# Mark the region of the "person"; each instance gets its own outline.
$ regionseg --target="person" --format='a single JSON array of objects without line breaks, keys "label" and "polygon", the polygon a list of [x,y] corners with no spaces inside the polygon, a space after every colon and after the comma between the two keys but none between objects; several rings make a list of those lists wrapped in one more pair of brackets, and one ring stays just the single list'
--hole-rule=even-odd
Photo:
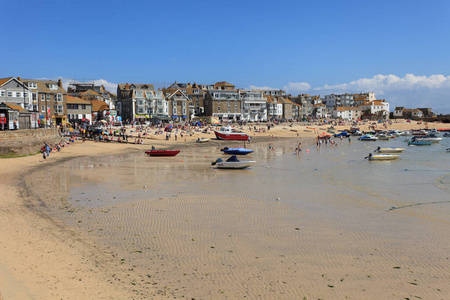
[{"label": "person", "polygon": [[272,149],[272,146],[270,142],[269,145],[269,149]]},{"label": "person", "polygon": [[46,154],[47,152],[47,158],[49,156],[50,148],[48,144],[46,143],[48,142],[44,142],[45,146]]},{"label": "person", "polygon": [[40,150],[43,155],[43,158],[46,159],[46,151],[45,144],[44,142],[44,146],[41,147],[41,150]]},{"label": "person", "polygon": [[351,138],[350,137],[348,139],[350,145],[351,141]]},{"label": "person", "polygon": [[301,143],[299,143],[297,149],[296,150],[296,154],[299,155],[300,154],[302,150],[301,149]]}]

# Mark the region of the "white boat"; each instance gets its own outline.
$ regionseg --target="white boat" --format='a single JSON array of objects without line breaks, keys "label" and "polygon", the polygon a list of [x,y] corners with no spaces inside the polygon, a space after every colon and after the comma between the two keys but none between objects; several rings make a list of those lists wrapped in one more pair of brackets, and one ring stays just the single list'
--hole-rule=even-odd
[{"label": "white boat", "polygon": [[378,147],[378,148],[374,150],[374,152],[385,153],[399,153],[404,151],[406,149],[402,148],[394,147],[382,148]]},{"label": "white boat", "polygon": [[436,136],[438,135],[432,134],[428,134],[430,135],[422,136],[417,136],[413,137],[412,141],[419,141],[428,142],[437,143],[441,141],[442,139],[443,138]]},{"label": "white boat", "polygon": [[218,169],[243,169],[251,166],[255,164],[256,162],[257,161],[243,160],[238,160],[236,156],[237,155],[233,155],[225,161],[224,161],[220,158],[219,158],[214,162],[212,162],[212,165],[216,165]]},{"label": "white boat", "polygon": [[372,155],[371,153],[364,159],[368,159],[367,158],[372,161],[373,160],[394,160],[399,158],[401,156],[394,154],[387,154],[389,153],[383,154],[378,154]]},{"label": "white boat", "polygon": [[216,136],[217,139],[224,140],[249,140],[249,136],[245,133],[244,132],[235,130],[235,129],[228,125],[229,126],[224,126],[219,129],[221,130],[215,130],[214,132]]},{"label": "white boat", "polygon": [[358,138],[358,139],[362,141],[377,141],[378,139],[377,137],[370,135],[365,135]]},{"label": "white boat", "polygon": [[203,143],[208,142],[211,140],[209,138],[205,138],[201,137],[203,138],[199,138],[195,141],[198,143]]}]

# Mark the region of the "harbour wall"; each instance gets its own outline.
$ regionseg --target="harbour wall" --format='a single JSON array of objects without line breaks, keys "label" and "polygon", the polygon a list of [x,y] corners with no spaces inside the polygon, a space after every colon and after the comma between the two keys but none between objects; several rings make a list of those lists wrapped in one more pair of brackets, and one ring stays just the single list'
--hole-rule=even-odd
[{"label": "harbour wall", "polygon": [[62,139],[58,132],[57,128],[49,128],[47,129],[34,129],[24,130],[4,131],[0,131],[0,155],[13,154],[20,155],[33,154],[38,152],[42,146],[45,141],[50,144],[56,144]]}]

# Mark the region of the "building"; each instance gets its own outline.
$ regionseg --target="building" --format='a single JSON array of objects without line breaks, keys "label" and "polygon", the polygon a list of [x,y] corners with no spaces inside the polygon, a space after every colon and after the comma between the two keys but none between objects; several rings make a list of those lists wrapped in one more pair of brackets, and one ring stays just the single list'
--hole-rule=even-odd
[{"label": "building", "polygon": [[334,118],[338,118],[343,120],[347,120],[351,121],[352,120],[357,120],[361,118],[362,112],[360,108],[358,107],[336,107],[332,112],[332,117]]},{"label": "building", "polygon": [[389,103],[387,102],[383,99],[384,100],[378,100],[359,102],[359,107],[365,115],[374,115],[380,118],[389,118]]},{"label": "building", "polygon": [[31,117],[32,113],[25,109],[21,106],[14,103],[2,102],[0,105],[0,125],[1,130],[7,130],[30,129],[35,127],[32,127]]},{"label": "building", "polygon": [[204,97],[208,89],[210,90],[214,89],[214,85],[199,85],[195,83],[194,84],[188,83],[181,83],[175,82],[167,88],[162,88],[163,92],[166,96],[170,95],[176,91],[181,90],[188,98],[187,102],[189,113],[188,111],[188,115],[192,118],[192,116],[204,116]]},{"label": "building", "polygon": [[279,120],[283,118],[283,103],[279,101],[278,102],[278,97],[267,96],[267,105],[268,119],[271,120]]},{"label": "building", "polygon": [[243,106],[241,109],[242,114],[240,119],[243,120],[252,122],[261,121],[265,121],[268,119],[267,108],[267,100],[262,92],[254,91],[239,91],[239,97]]},{"label": "building", "polygon": [[121,116],[122,121],[126,121],[130,122],[136,120],[141,120],[143,121],[152,119],[148,112],[150,108],[150,104],[147,97],[146,92],[153,92],[154,88],[153,84],[137,84],[119,83],[117,89],[117,103],[116,108],[118,112],[119,116]]},{"label": "building", "polygon": [[32,94],[32,105],[37,105],[37,109],[39,113],[39,122],[41,126],[47,126],[66,125],[67,120],[66,109],[67,93],[63,87],[61,79],[57,81],[48,80],[26,79],[21,79],[28,87]]},{"label": "building", "polygon": [[234,90],[228,89],[220,89],[215,90],[208,90],[205,96],[204,102],[205,108],[205,114],[208,116],[214,116],[218,117],[220,121],[227,122],[233,120],[237,121],[241,119],[242,115],[242,109],[243,105],[238,92]]},{"label": "building", "polygon": [[178,89],[170,93],[168,92],[165,93],[165,98],[168,103],[168,110],[169,116],[172,120],[176,122],[189,121],[192,116],[188,116],[188,104],[190,100],[188,95],[182,89]]},{"label": "building", "polygon": [[67,118],[69,123],[74,124],[83,124],[92,125],[92,105],[90,101],[82,99],[77,97],[67,96]]},{"label": "building", "polygon": [[68,95],[80,98],[86,100],[98,100],[106,102],[111,109],[115,109],[116,107],[117,96],[105,89],[104,85],[96,85],[93,83],[70,83],[68,89]]},{"label": "building", "polygon": [[33,110],[32,94],[30,90],[27,85],[20,81],[20,77],[16,78],[14,77],[4,78],[0,79],[0,102],[7,102],[12,104],[17,105],[27,110]]}]

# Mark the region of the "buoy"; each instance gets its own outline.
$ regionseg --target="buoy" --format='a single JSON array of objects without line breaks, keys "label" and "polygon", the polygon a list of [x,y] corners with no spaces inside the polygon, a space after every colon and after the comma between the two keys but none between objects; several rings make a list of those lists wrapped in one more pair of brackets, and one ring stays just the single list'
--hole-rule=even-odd
[{"label": "buoy", "polygon": [[183,162],[183,160],[180,161]]},{"label": "buoy", "polygon": [[307,149],[306,152],[309,152],[309,149]]}]

